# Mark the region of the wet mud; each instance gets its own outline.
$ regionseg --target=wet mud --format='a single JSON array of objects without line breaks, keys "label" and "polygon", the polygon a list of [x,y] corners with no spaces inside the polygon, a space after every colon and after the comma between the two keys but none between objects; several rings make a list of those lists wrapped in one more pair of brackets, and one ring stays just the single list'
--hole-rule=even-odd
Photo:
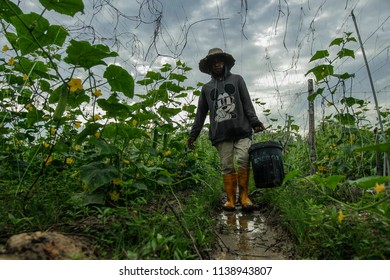
[{"label": "wet mud", "polygon": [[254,211],[249,213],[238,210],[231,212],[221,210],[221,212],[216,214],[216,232],[218,240],[217,248],[213,255],[213,259],[220,260],[280,260],[293,259],[292,245],[288,241],[285,235],[278,229],[270,226],[268,222],[269,216],[259,211]]}]

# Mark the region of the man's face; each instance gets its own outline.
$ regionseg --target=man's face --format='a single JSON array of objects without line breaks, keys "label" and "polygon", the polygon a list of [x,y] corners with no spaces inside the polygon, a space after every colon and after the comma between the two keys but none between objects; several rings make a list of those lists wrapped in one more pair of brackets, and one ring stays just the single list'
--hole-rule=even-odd
[{"label": "man's face", "polygon": [[219,77],[219,76],[223,76],[224,72],[224,68],[225,64],[223,59],[219,57],[215,57],[211,62],[211,71],[213,75]]}]

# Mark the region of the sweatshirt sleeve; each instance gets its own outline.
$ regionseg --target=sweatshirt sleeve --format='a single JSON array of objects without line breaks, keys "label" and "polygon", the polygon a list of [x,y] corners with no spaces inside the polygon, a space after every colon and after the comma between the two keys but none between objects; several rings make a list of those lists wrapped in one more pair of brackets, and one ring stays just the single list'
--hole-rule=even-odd
[{"label": "sweatshirt sleeve", "polygon": [[260,125],[261,123],[258,118],[251,99],[250,100],[250,95],[247,88],[246,84],[243,78],[240,75],[239,82],[239,89],[241,100],[243,104],[243,106],[244,112],[247,117],[252,128],[254,128]]},{"label": "sweatshirt sleeve", "polygon": [[202,89],[202,92],[200,96],[198,101],[198,105],[194,122],[190,133],[190,137],[192,137],[195,139],[198,137],[202,129],[209,110],[206,96],[205,96],[205,95]]}]

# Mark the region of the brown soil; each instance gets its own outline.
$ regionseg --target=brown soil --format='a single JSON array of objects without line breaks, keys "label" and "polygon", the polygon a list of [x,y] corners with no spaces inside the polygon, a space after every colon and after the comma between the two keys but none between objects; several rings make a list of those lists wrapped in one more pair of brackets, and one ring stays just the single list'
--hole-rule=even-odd
[{"label": "brown soil", "polygon": [[90,243],[85,239],[75,236],[67,236],[61,233],[55,232],[39,232],[23,233],[16,235],[10,237],[5,245],[5,248],[0,251],[0,259],[12,259],[35,260],[57,260],[80,259],[97,259]]}]

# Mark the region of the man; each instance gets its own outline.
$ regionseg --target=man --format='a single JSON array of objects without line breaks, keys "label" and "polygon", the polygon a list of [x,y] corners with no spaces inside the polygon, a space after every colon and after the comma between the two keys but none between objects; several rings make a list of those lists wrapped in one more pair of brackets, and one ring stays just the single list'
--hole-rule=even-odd
[{"label": "man", "polygon": [[[194,149],[194,143],[201,131],[203,127],[207,114],[210,113],[210,124],[209,137],[213,146],[217,148],[220,158],[224,186],[227,197],[227,202],[222,206],[226,210],[236,210],[236,201],[237,185],[239,188],[239,201],[244,211],[249,211],[253,210],[253,204],[248,196],[250,167],[250,163],[248,151],[251,144],[251,139],[253,131],[256,133],[265,130],[264,126],[257,117],[245,83],[241,76],[229,72],[236,62],[233,56],[224,52],[219,48],[213,48],[208,53],[208,55],[199,62],[199,68],[201,72],[211,75],[211,80],[203,86],[199,100],[195,120],[187,144],[190,149]],[[238,173],[236,173],[234,162],[234,156],[236,157],[238,168]]]}]

